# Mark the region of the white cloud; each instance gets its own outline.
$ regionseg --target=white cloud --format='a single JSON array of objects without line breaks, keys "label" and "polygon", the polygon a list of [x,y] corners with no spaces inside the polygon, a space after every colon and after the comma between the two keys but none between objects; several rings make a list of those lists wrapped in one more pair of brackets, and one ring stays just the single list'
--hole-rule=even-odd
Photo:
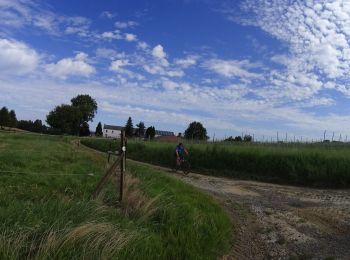
[{"label": "white cloud", "polygon": [[206,68],[217,73],[218,74],[228,78],[240,78],[246,80],[261,78],[261,75],[249,71],[249,69],[251,69],[257,67],[257,65],[252,63],[247,60],[228,60],[216,59],[212,59],[205,62],[204,65]]},{"label": "white cloud", "polygon": [[96,56],[102,58],[110,59],[114,59],[114,58],[119,55],[118,54],[114,49],[104,48],[97,48],[96,52]]},{"label": "white cloud", "polygon": [[117,16],[115,15],[117,14],[112,13],[108,11],[103,11],[100,15],[100,17],[111,19]]},{"label": "white cloud", "polygon": [[111,31],[103,32],[101,35],[102,38],[105,39],[110,40],[114,39],[119,40],[123,39],[123,36],[121,35],[119,30],[115,30],[117,31]]},{"label": "white cloud", "polygon": [[153,56],[159,59],[165,59],[167,55],[166,54],[164,51],[163,46],[159,44],[153,48],[152,53]]},{"label": "white cloud", "polygon": [[128,21],[124,22],[120,21],[116,21],[118,22],[115,22],[115,26],[119,29],[123,29],[136,27],[138,24],[137,22],[133,21]]},{"label": "white cloud", "polygon": [[[350,36],[350,2],[346,0],[319,1],[319,0],[298,1],[278,0],[263,0],[258,2],[251,0],[246,0],[241,4],[242,10],[253,14],[248,18],[239,21],[244,24],[257,26],[270,34],[280,40],[287,43],[290,51],[289,61],[284,61],[289,70],[297,67],[300,71],[316,73],[331,80],[336,80],[348,78],[348,72],[350,68],[350,43],[348,40]],[[239,20],[233,15],[228,18],[237,22]]]},{"label": "white cloud", "polygon": [[15,40],[3,39],[0,38],[0,69],[1,73],[15,74],[19,75],[35,71],[39,63],[40,58],[36,51],[28,46],[24,43]]},{"label": "white cloud", "polygon": [[69,76],[79,76],[88,77],[95,73],[96,71],[94,67],[87,63],[87,61],[88,55],[82,52],[80,52],[73,58],[66,58],[62,59],[56,63],[53,63],[46,65],[46,71],[52,76],[60,78],[65,79]]},{"label": "white cloud", "polygon": [[4,27],[13,27],[18,28],[26,26],[32,26],[53,35],[59,35],[64,32],[69,34],[76,33],[80,36],[89,36],[89,32],[90,20],[86,18],[77,16],[68,16],[60,15],[51,11],[46,5],[42,4],[38,1],[10,0],[0,0],[0,24]]},{"label": "white cloud", "polygon": [[190,55],[185,58],[181,59],[177,59],[175,60],[175,64],[176,64],[182,67],[183,68],[187,68],[197,64],[198,56]]},{"label": "white cloud", "polygon": [[135,34],[127,33],[125,35],[125,40],[129,42],[137,41],[137,36]]},{"label": "white cloud", "polygon": [[116,60],[112,62],[109,69],[113,71],[121,71],[122,67],[129,65],[129,61],[127,60]]}]

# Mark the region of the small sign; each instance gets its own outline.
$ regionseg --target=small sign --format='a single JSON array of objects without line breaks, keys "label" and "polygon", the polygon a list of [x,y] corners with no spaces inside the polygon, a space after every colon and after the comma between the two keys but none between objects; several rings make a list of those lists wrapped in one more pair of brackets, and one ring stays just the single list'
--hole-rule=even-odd
[{"label": "small sign", "polygon": [[124,152],[126,151],[126,147],[124,145],[122,148],[123,153]]}]

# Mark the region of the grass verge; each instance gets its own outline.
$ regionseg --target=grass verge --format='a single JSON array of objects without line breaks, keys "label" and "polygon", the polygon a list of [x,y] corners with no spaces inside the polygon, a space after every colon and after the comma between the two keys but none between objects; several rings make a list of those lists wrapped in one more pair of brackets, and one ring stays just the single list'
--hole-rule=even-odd
[{"label": "grass verge", "polygon": [[209,197],[159,171],[134,163],[128,165],[128,174],[126,178],[125,199],[121,204],[117,202],[115,183],[111,182],[97,200],[91,200],[91,194],[105,169],[106,157],[72,144],[71,138],[20,134],[0,133],[0,228],[0,259],[117,259],[214,259],[223,254],[230,238],[231,226],[228,217],[218,205]]}]

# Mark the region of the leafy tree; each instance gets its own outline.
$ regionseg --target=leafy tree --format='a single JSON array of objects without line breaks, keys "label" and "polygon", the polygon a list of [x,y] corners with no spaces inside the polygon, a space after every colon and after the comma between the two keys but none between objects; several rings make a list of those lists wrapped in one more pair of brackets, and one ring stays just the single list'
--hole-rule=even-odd
[{"label": "leafy tree", "polygon": [[35,120],[34,122],[30,120],[21,120],[17,122],[17,128],[33,132],[44,133],[48,133],[48,131],[47,126],[43,125],[41,120]]},{"label": "leafy tree", "polygon": [[231,136],[227,138],[223,141],[230,142],[235,141],[233,140],[235,139]]},{"label": "leafy tree", "polygon": [[252,140],[252,136],[250,135],[245,135],[243,139],[244,142],[251,142]]},{"label": "leafy tree", "polygon": [[96,128],[95,135],[98,136],[102,136],[103,134],[103,132],[101,122],[99,122]]},{"label": "leafy tree", "polygon": [[58,129],[62,132],[65,133],[74,135],[78,135],[80,130],[82,115],[81,111],[80,111],[79,107],[75,106],[65,105],[59,105],[61,106],[56,106],[55,109],[50,112],[47,116],[46,122],[53,128]]},{"label": "leafy tree", "polygon": [[145,134],[145,126],[144,122],[141,121],[140,123],[136,125],[138,129],[136,131],[136,135],[139,137],[143,137]]},{"label": "leafy tree", "polygon": [[89,121],[92,121],[96,113],[97,109],[97,103],[93,98],[88,95],[79,95],[71,99],[71,105],[64,105],[58,106],[48,114],[46,122],[53,128],[49,130],[51,131],[54,129],[54,133],[60,132],[74,135],[78,135],[81,129],[86,129]]},{"label": "leafy tree", "polygon": [[236,136],[234,139],[235,142],[242,142],[243,140],[241,136]]},{"label": "leafy tree", "polygon": [[188,127],[185,132],[184,137],[187,139],[203,140],[207,140],[208,139],[206,127],[205,129],[202,124],[199,122],[193,121],[195,122],[190,123]]},{"label": "leafy tree", "polygon": [[133,135],[133,125],[131,117],[129,117],[125,126],[125,133],[126,137],[132,137]]},{"label": "leafy tree", "polygon": [[9,114],[9,124],[8,126],[12,127],[16,127],[17,123],[17,119],[16,114],[14,110],[11,110]]},{"label": "leafy tree", "polygon": [[7,108],[8,107],[3,107],[0,111],[0,126],[9,126],[10,122],[10,117],[9,112]]},{"label": "leafy tree", "polygon": [[81,125],[83,122],[87,122],[92,121],[97,111],[97,103],[91,96],[87,95],[79,95],[71,99],[71,102],[72,106],[77,107],[78,107],[81,113]]},{"label": "leafy tree", "polygon": [[89,125],[87,122],[85,122],[80,126],[79,135],[80,136],[90,136],[90,132]]},{"label": "leafy tree", "polygon": [[155,136],[156,130],[155,132],[155,127],[153,126],[149,127],[146,129],[145,137],[148,139],[153,139]]}]

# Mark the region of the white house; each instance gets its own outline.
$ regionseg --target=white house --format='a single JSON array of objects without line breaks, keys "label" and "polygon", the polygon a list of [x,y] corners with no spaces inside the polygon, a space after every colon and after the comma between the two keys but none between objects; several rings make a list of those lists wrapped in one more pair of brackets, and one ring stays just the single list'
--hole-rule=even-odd
[{"label": "white house", "polygon": [[103,131],[103,136],[107,138],[120,138],[121,134],[121,130],[123,130],[123,127],[119,126],[108,125],[104,124]]},{"label": "white house", "polygon": [[[103,131],[103,136],[107,138],[120,138],[121,134],[121,131],[125,128],[121,126],[108,125],[104,124]],[[155,137],[166,136],[174,136],[174,133],[169,131],[157,130],[156,129],[155,136]],[[135,133],[137,129],[135,127],[133,130],[134,134]]]}]

